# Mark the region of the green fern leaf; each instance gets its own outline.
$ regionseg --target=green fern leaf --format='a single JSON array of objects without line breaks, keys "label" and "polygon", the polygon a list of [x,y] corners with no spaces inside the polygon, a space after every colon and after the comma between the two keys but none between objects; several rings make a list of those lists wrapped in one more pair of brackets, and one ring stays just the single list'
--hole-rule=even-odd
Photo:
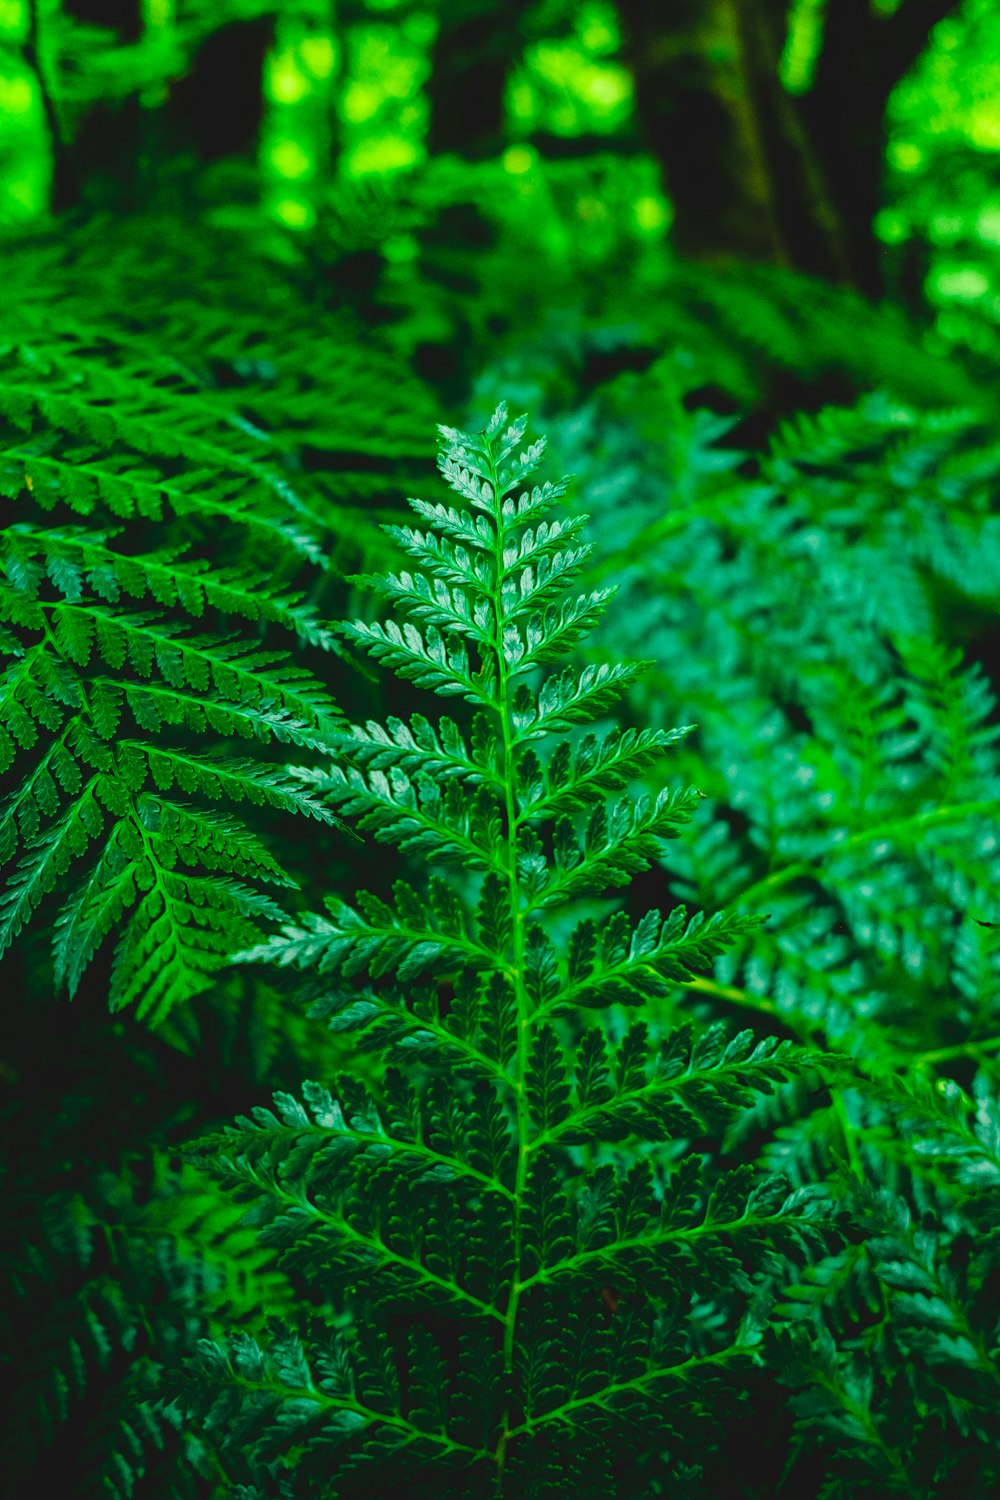
[{"label": "green fern leaf", "polygon": [[[688,731],[575,732],[606,713],[639,670],[629,663],[575,669],[561,664],[569,647],[603,615],[611,590],[571,592],[587,554],[577,524],[545,519],[566,483],[521,487],[544,453],[501,408],[479,436],[442,429],[441,473],[471,510],[411,502],[431,531],[394,533],[424,573],[396,571],[369,588],[402,618],[355,622],[344,633],[404,679],[474,705],[462,720],[369,723],[338,734],[333,767],[295,772],[304,793],[432,871],[349,902],[329,896],[325,912],[297,920],[242,955],[306,973],[313,1014],[386,1064],[376,1086],[348,1073],[327,1084],[312,1082],[198,1146],[196,1154],[247,1207],[261,1240],[346,1313],[347,1331],[276,1332],[268,1345],[237,1337],[207,1348],[192,1381],[193,1411],[238,1433],[256,1474],[283,1463],[309,1494],[314,1457],[336,1445],[332,1471],[345,1493],[396,1483],[402,1454],[418,1488],[528,1498],[540,1473],[570,1471],[582,1444],[596,1473],[607,1473],[617,1425],[633,1422],[641,1449],[663,1418],[664,1401],[695,1414],[720,1369],[751,1357],[760,1334],[748,1301],[755,1271],[778,1256],[828,1251],[828,1198],[739,1170],[706,1181],[700,1155],[684,1148],[691,1135],[722,1128],[805,1068],[801,1048],[669,1027],[672,994],[758,925],[755,918],[724,913],[563,918],[562,907],[623,885],[651,864],[703,799],[693,786],[633,799],[630,783]],[[707,1346],[673,1312],[711,1299],[719,1314]],[[621,1002],[644,1012],[624,1033],[613,1018]],[[616,1289],[611,1323],[602,1317],[601,1285]]]}]

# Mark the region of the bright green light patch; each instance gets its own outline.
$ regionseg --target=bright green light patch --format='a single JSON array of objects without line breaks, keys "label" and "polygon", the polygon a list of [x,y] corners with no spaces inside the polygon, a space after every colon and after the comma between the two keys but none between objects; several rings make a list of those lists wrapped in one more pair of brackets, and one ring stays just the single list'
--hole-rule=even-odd
[{"label": "bright green light patch", "polygon": [[513,145],[506,150],[503,155],[503,165],[505,170],[512,175],[522,175],[530,171],[537,161],[537,152],[531,148],[523,145]]},{"label": "bright green light patch", "polygon": [[997,353],[996,331],[983,321],[981,309],[978,305],[973,315],[957,309],[939,315],[937,326],[946,341],[952,345],[962,344],[995,360]]},{"label": "bright green light patch", "polygon": [[23,114],[30,111],[34,102],[34,92],[31,80],[24,76],[4,77],[0,76],[0,113]]},{"label": "bright green light patch", "polygon": [[535,91],[523,74],[514,77],[508,87],[507,101],[510,114],[517,120],[528,122],[533,121],[539,110]]},{"label": "bright green light patch", "polygon": [[969,140],[973,145],[982,150],[1000,150],[1000,106],[996,100],[990,99],[973,108],[970,112],[966,126],[966,133]]},{"label": "bright green light patch", "polygon": [[937,243],[952,244],[961,237],[965,222],[962,215],[952,212],[942,212],[933,214],[930,221],[931,238]]},{"label": "bright green light patch", "polygon": [[816,65],[821,50],[825,17],[826,0],[793,0],[789,11],[785,44],[779,63],[779,77],[787,93],[798,95],[807,93],[812,87]]},{"label": "bright green light patch", "polygon": [[298,141],[288,139],[276,142],[271,148],[269,154],[270,161],[276,172],[285,178],[296,179],[309,175],[314,169],[315,163]]},{"label": "bright green light patch", "polygon": [[340,108],[343,118],[352,123],[361,123],[372,118],[378,111],[384,97],[382,90],[372,83],[355,80],[348,85],[341,99]]},{"label": "bright green light patch", "polygon": [[357,177],[395,172],[413,167],[420,158],[421,150],[416,141],[399,135],[385,135],[361,140],[346,156],[346,167],[349,174]]},{"label": "bright green light patch", "polygon": [[384,96],[399,99],[407,98],[418,88],[423,76],[422,60],[411,52],[400,51],[398,30],[384,26],[356,28],[355,37],[356,54],[354,62],[354,74],[370,86],[377,87]]},{"label": "bright green light patch", "polygon": [[382,252],[386,260],[394,264],[403,264],[411,262],[417,258],[419,248],[416,240],[413,236],[401,234],[388,237],[382,244]]},{"label": "bright green light patch", "polygon": [[3,183],[3,195],[8,201],[7,206],[10,212],[2,216],[26,220],[36,217],[45,210],[47,185],[43,173],[36,173],[31,175],[13,179],[6,179]]},{"label": "bright green light patch", "polygon": [[28,8],[25,0],[0,0],[0,34],[5,40],[23,41],[27,30],[28,16]]},{"label": "bright green light patch", "polygon": [[515,71],[508,84],[506,103],[509,115],[516,124],[530,128],[540,126],[562,135],[571,135],[581,131],[612,132],[626,121],[632,105],[633,81],[628,70],[614,62],[595,61],[574,41],[545,41],[533,45],[526,50],[523,66]]},{"label": "bright green light patch", "polygon": [[402,31],[408,43],[420,49],[426,47],[437,33],[438,23],[436,17],[425,12],[416,12],[402,20]]},{"label": "bright green light patch", "polygon": [[983,271],[971,266],[952,266],[939,268],[929,279],[929,289],[935,300],[968,303],[977,302],[990,291],[990,279]]},{"label": "bright green light patch", "polygon": [[294,198],[283,198],[274,203],[272,212],[276,218],[288,227],[298,229],[311,227],[315,223],[316,215],[313,205],[305,200]]},{"label": "bright green light patch", "polygon": [[589,68],[582,81],[582,96],[598,114],[605,115],[619,111],[621,107],[631,100],[633,85],[631,76],[626,69],[615,65],[606,64]]},{"label": "bright green light patch", "polygon": [[268,70],[268,96],[276,102],[291,105],[299,102],[310,92],[311,82],[299,66],[293,50],[290,48],[274,54],[270,60]]},{"label": "bright green light patch", "polygon": [[530,49],[528,56],[529,64],[533,71],[548,82],[576,91],[574,86],[579,80],[581,72],[589,65],[575,48],[564,43],[545,42],[537,44]]},{"label": "bright green light patch", "polygon": [[637,227],[645,234],[655,234],[665,230],[670,218],[668,207],[663,199],[648,193],[637,199],[634,206],[634,216]]},{"label": "bright green light patch", "polygon": [[898,141],[890,145],[888,153],[891,164],[899,171],[906,172],[915,170],[923,163],[923,152],[914,142]]},{"label": "bright green light patch", "polygon": [[174,0],[143,0],[143,18],[145,25],[149,29],[161,29],[169,24],[173,20]]},{"label": "bright green light patch", "polygon": [[978,215],[976,222],[976,235],[981,242],[993,245],[1000,245],[1000,203],[985,206]]},{"label": "bright green light patch", "polygon": [[621,39],[614,7],[599,0],[592,0],[592,3],[581,6],[576,21],[577,36],[584,49],[593,56],[606,55],[620,47]]},{"label": "bright green light patch", "polygon": [[892,209],[883,209],[877,215],[874,223],[874,227],[877,238],[887,244],[893,244],[900,243],[908,237],[908,228],[907,221],[904,215]]},{"label": "bright green light patch", "polygon": [[0,175],[0,223],[27,223],[44,215],[47,209],[51,182],[51,159],[43,144],[39,141],[37,149],[32,150],[25,141],[7,162],[9,175]]},{"label": "bright green light patch", "polygon": [[327,78],[331,76],[337,64],[337,50],[332,38],[325,36],[311,36],[303,39],[298,46],[299,57],[310,75],[318,80]]},{"label": "bright green light patch", "polygon": [[[361,177],[408,170],[423,159],[429,100],[420,90],[430,68],[427,52],[409,42],[407,25],[355,25],[349,29],[346,77],[335,106],[343,123],[341,169],[348,176]],[[417,17],[426,34],[432,34],[436,23],[421,12]]]}]

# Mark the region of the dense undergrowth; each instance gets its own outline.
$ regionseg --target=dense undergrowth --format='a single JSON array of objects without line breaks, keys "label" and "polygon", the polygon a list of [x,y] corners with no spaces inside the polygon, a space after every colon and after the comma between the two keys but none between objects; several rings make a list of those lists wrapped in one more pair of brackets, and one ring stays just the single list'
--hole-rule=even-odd
[{"label": "dense undergrowth", "polygon": [[[291,306],[261,334],[244,308],[207,323],[177,297],[166,352],[139,299],[99,329],[53,268],[58,335],[37,292],[8,323],[3,388],[10,846],[18,848],[5,906],[11,936],[38,906],[38,936],[16,944],[26,985],[80,987],[60,1051],[14,1037],[12,1127],[37,1139],[35,1159],[8,1165],[9,1265],[14,1281],[10,1465],[15,1486],[43,1482],[54,1446],[73,1443],[84,1492],[313,1494],[427,1463],[429,1486],[486,1486],[501,1454],[505,1493],[624,1488],[732,1487],[735,1433],[746,1446],[741,1494],[812,1483],[825,1494],[991,1492],[995,1360],[997,778],[994,694],[980,664],[996,612],[995,440],[975,409],[926,413],[890,393],[787,422],[754,451],[682,355],[602,378],[579,400],[586,343],[508,354],[478,381],[481,411],[505,388],[546,411],[551,453],[577,484],[541,490],[502,542],[487,490],[462,469],[499,460],[467,438],[445,466],[471,510],[421,503],[425,535],[407,523],[401,497],[420,481],[432,403],[332,316],[315,332]],[[347,633],[452,703],[437,729],[409,685],[391,694],[343,662],[350,643],[328,620],[355,600],[369,623]],[[505,658],[540,697],[504,700],[526,742],[505,752],[482,716],[499,690],[490,645],[507,616]],[[279,1084],[279,1104],[188,1158],[184,1143]],[[510,807],[522,822],[519,893],[504,893]],[[328,881],[288,818],[306,812],[328,851]],[[549,944],[529,927],[516,956],[511,911],[548,911]],[[233,954],[254,951],[314,970],[305,985]],[[100,1021],[106,995],[154,1032]],[[205,1334],[221,1340],[196,1379],[187,1362]],[[526,1239],[496,1259],[515,1211]],[[638,677],[624,665],[638,641],[650,664]],[[363,844],[340,827],[344,813],[362,814]],[[517,1005],[534,1014],[532,1042],[519,1038]],[[371,838],[404,846],[389,869]],[[390,622],[409,608],[423,637]],[[427,859],[458,857],[428,882]],[[603,893],[623,885],[621,919]],[[566,1375],[578,1348],[595,1362]]]},{"label": "dense undergrowth", "polygon": [[[406,1492],[508,1496],[993,1496],[1000,1481],[1000,1072],[999,447],[989,338],[961,359],[896,309],[785,269],[689,264],[621,227],[646,168],[603,148],[525,172],[446,154],[384,186],[337,184],[310,235],[286,234],[246,202],[216,212],[227,167],[124,185],[5,246],[0,351],[1,941],[7,1002],[0,1068],[4,1130],[3,1488],[18,1497],[66,1486],[78,1497],[268,1500]],[[202,6],[187,7],[191,48],[213,25]],[[576,203],[612,204],[578,235]],[[132,69],[122,99],[151,81]]]}]

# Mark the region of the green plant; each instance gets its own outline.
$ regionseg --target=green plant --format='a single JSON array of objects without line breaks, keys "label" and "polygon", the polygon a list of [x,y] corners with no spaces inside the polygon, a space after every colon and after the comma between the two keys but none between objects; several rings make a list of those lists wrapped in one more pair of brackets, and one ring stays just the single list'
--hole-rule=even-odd
[{"label": "green plant", "polygon": [[[374,524],[416,460],[421,388],[352,326],[306,304],[237,239],[167,217],[124,224],[88,223],[51,240],[6,244],[0,388],[0,552],[3,556],[2,787],[5,1034],[0,1063],[0,1116],[7,1139],[33,1143],[7,1157],[0,1259],[11,1297],[5,1306],[0,1489],[15,1496],[39,1493],[70,1467],[78,1494],[198,1494],[212,1463],[155,1396],[157,1372],[210,1326],[217,1288],[247,1275],[240,1236],[218,1237],[220,1201],[169,1167],[171,1141],[230,1114],[226,1088],[301,1077],[303,1056],[336,1055],[336,1041],[264,986],[225,967],[227,957],[282,911],[331,817],[314,802],[311,839],[297,839],[297,816],[310,802],[280,764],[290,745],[327,744],[337,713],[325,686],[336,642],[322,620],[338,598],[345,566],[383,555],[388,541]],[[101,1023],[100,1004],[110,988],[114,1007],[135,1000],[130,1017]],[[51,948],[75,1009],[53,1003]],[[143,861],[128,856],[144,838],[159,867],[149,890]],[[163,786],[167,763],[184,765],[191,785]],[[204,781],[228,762],[235,775],[204,790]],[[256,1307],[251,1275],[240,1322]],[[125,770],[144,783],[121,790]]]},{"label": "green plant", "polygon": [[[683,6],[631,8],[623,29],[606,0],[431,5],[371,0],[0,0],[0,554],[0,932],[4,933],[0,1193],[0,1494],[19,1500],[71,1488],[74,1500],[292,1500],[420,1492],[714,1500],[991,1500],[1000,1490],[1000,773],[997,756],[1000,449],[995,441],[997,9],[986,0],[831,5],[745,0],[729,48],[684,41]],[[509,848],[501,706],[454,695],[430,724],[418,684],[363,667],[325,622],[362,613],[367,644],[396,654],[393,620],[432,647],[416,668],[446,691],[463,629],[474,690],[498,646],[475,638],[477,603],[494,623],[490,508],[415,520],[398,497],[418,492],[435,415],[493,408],[502,395],[538,416],[555,469],[577,475],[545,555],[540,628],[567,650],[518,679],[537,696],[637,653],[654,658],[595,718],[516,748],[526,799],[537,753],[544,798],[519,880],[554,879],[561,903],[537,911],[523,979],[537,985],[534,1051],[508,1061],[504,977],[515,967],[502,904],[483,899]],[[606,869],[596,805],[627,843],[634,800],[690,781],[682,839],[649,838],[646,869]],[[773,209],[747,213],[698,162],[713,133],[658,130],[689,98],[761,164],[736,187],[776,187]],[[518,1289],[508,1381],[504,1378],[515,1199],[522,1237],[567,1234],[563,1280]],[[845,48],[886,60],[906,33],[912,66],[888,103],[870,71],[844,115]],[[802,1197],[789,1226],[751,1232],[734,1198],[779,1178]],[[803,271],[839,238],[878,257],[861,276],[880,302]],[[572,640],[571,593],[620,590],[600,629]],[[687,933],[643,916],[676,904],[737,914]],[[623,1250],[618,1222],[641,1207],[647,1170],[658,1220]],[[860,143],[886,137],[880,203],[878,151],[834,188],[861,121]],[[771,219],[782,220],[773,264],[745,263]],[[276,1104],[224,1136],[224,1124],[275,1089]],[[564,771],[588,805],[552,801]],[[555,566],[574,554],[579,572],[561,595]],[[183,1166],[181,1142],[209,1137]]]},{"label": "green plant", "polygon": [[796,1421],[775,1443],[782,1460],[759,1490],[851,1495],[991,1493],[996,1486],[997,1244],[998,914],[1000,830],[996,700],[985,669],[947,641],[982,639],[996,608],[996,444],[992,429],[966,412],[918,414],[884,395],[787,424],[760,457],[730,446],[732,423],[679,400],[676,364],[667,360],[641,377],[628,377],[550,425],[562,453],[572,451],[598,538],[588,580],[620,579],[624,602],[604,638],[622,652],[640,634],[657,663],[629,691],[632,722],[697,720],[700,728],[675,749],[675,763],[706,792],[686,838],[671,846],[661,873],[678,899],[771,914],[716,959],[713,973],[685,982],[686,1007],[698,1025],[743,1016],[851,1058],[828,1095],[798,1076],[731,1124],[725,1146],[735,1157],[830,1193],[846,1243],[811,1266],[789,1262],[751,1401],[761,1429],[776,1429],[783,1398]]},{"label": "green plant", "polygon": [[53,1484],[66,1437],[76,1440],[75,1492],[129,1500],[143,1481],[178,1499],[200,1493],[221,1477],[211,1447],[158,1389],[165,1361],[175,1360],[202,1334],[236,1324],[260,1326],[264,1306],[271,1311],[291,1303],[291,1289],[248,1229],[237,1228],[238,1215],[191,1166],[177,1172],[163,1151],[128,1155],[118,1170],[101,1169],[83,1191],[58,1191],[36,1171],[31,1182],[4,1180],[11,1222],[4,1259],[13,1296],[2,1317],[5,1350],[21,1352],[15,1368],[6,1371],[0,1473],[7,1493],[27,1493],[26,1480]]},{"label": "green plant", "polygon": [[577,732],[605,714],[639,669],[625,662],[545,671],[602,616],[614,590],[571,592],[589,549],[579,538],[583,518],[549,519],[566,481],[525,487],[544,452],[500,406],[481,437],[442,428],[441,471],[469,508],[410,501],[429,529],[397,528],[398,543],[421,566],[370,581],[408,620],[351,624],[345,633],[405,678],[473,706],[471,722],[390,719],[345,731],[333,770],[300,773],[311,792],[379,839],[441,867],[419,892],[400,880],[388,899],[364,892],[286,928],[248,954],[315,974],[316,1012],[386,1064],[374,1088],[347,1071],[329,1087],[313,1082],[203,1144],[198,1158],[250,1207],[248,1219],[311,1289],[318,1315],[263,1341],[246,1334],[206,1347],[193,1401],[199,1421],[219,1437],[236,1479],[297,1496],[408,1483],[410,1494],[607,1495],[664,1451],[696,1458],[700,1431],[724,1416],[726,1367],[753,1358],[761,1329],[751,1282],[779,1247],[792,1254],[823,1240],[822,1205],[813,1193],[712,1166],[691,1145],[800,1066],[791,1044],[671,1029],[666,994],[757,920],[650,911],[636,921],[604,904],[574,918],[573,905],[630,883],[698,804],[694,787],[607,802],[687,731]]},{"label": "green plant", "polygon": [[[329,817],[306,790],[264,759],[206,754],[197,746],[201,736],[323,747],[329,743],[334,706],[310,673],[232,631],[233,619],[274,624],[322,647],[333,641],[298,595],[250,578],[240,569],[186,558],[187,547],[157,527],[144,539],[142,521],[158,522],[166,510],[265,531],[290,548],[299,542],[290,520],[246,509],[246,489],[280,484],[267,461],[244,457],[233,421],[167,361],[151,362],[126,347],[119,369],[68,340],[61,350],[20,341],[8,347],[0,404],[13,429],[3,449],[3,489],[20,502],[1,532],[6,579],[0,599],[8,661],[3,680],[2,769],[27,762],[3,812],[3,858],[22,855],[4,895],[0,948],[6,947],[67,870],[88,854],[91,860],[55,924],[54,953],[56,976],[74,993],[84,970],[113,926],[127,918],[110,985],[113,1008],[135,1002],[154,1021],[202,989],[224,955],[249,939],[255,918],[281,914],[257,883],[289,884],[287,875],[248,830],[204,804],[251,803],[320,818]],[[184,453],[195,472],[162,475],[152,465]]]},{"label": "green plant", "polygon": [[[239,1229],[240,1206],[225,1202],[214,1183],[177,1160],[176,1143],[232,1114],[230,1102],[261,1083],[298,1082],[305,1054],[314,1068],[338,1065],[337,1039],[247,975],[219,971],[209,992],[176,1011],[153,1032],[126,1013],[110,1020],[99,1005],[57,1005],[41,1025],[37,1008],[8,1006],[0,1071],[0,1127],[6,1141],[32,1144],[5,1152],[0,1172],[4,1211],[0,1235],[0,1267],[7,1290],[0,1313],[0,1492],[20,1500],[58,1486],[69,1469],[79,1500],[124,1500],[133,1495],[206,1500],[225,1477],[204,1434],[186,1422],[160,1386],[165,1372],[192,1350],[200,1336],[234,1327],[261,1328],[266,1314],[295,1306],[295,1287],[273,1267],[277,1254],[257,1245],[252,1228]],[[7,957],[8,994],[46,995],[48,958],[40,944],[18,975],[16,955]]]},{"label": "green plant", "polygon": [[[336,639],[322,621],[331,557],[371,557],[383,539],[357,502],[377,507],[380,488],[409,451],[408,417],[398,414],[399,381],[376,350],[358,348],[340,326],[323,340],[304,328],[304,314],[271,298],[269,331],[262,335],[240,305],[202,309],[179,290],[166,322],[144,304],[138,272],[155,252],[163,279],[207,285],[202,244],[184,248],[141,223],[110,248],[104,235],[81,235],[74,277],[66,281],[56,255],[40,283],[34,257],[12,254],[6,269],[17,307],[7,315],[0,355],[0,491],[8,502],[0,531],[1,585],[0,770],[7,780],[0,819],[0,859],[13,864],[0,905],[0,952],[16,939],[38,905],[57,889],[64,899],[52,938],[56,979],[72,993],[110,933],[120,933],[110,976],[111,1008],[133,1004],[153,1024],[208,987],[222,962],[284,911],[266,888],[295,886],[287,867],[230,809],[248,807],[331,822],[331,814],[275,761],[275,747],[328,750],[338,711],[322,682],[291,653],[333,650]],[[88,313],[88,294],[106,296],[109,260],[124,301],[99,324]],[[370,427],[377,410],[385,424],[376,441]]]}]

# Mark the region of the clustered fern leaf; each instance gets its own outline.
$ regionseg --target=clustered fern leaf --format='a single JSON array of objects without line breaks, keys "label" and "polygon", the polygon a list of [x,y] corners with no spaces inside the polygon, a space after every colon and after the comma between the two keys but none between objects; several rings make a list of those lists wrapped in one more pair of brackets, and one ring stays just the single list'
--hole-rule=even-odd
[{"label": "clustered fern leaf", "polygon": [[[0,816],[0,857],[12,866],[0,908],[0,951],[12,943],[43,899],[74,876],[54,929],[55,977],[74,994],[88,965],[113,929],[120,930],[111,976],[111,1007],[134,1005],[155,1024],[179,1002],[203,991],[226,956],[255,938],[261,920],[282,919],[283,909],[266,888],[294,883],[265,846],[228,809],[243,804],[330,822],[335,817],[306,787],[266,756],[268,744],[328,750],[338,711],[314,675],[262,639],[265,629],[327,651],[336,643],[303,594],[285,582],[307,557],[320,555],[278,462],[225,404],[171,361],[120,343],[117,363],[91,350],[81,334],[64,333],[59,344],[26,336],[5,346],[0,377],[0,489],[11,503],[0,536],[5,577],[0,592],[4,668],[0,686],[0,766],[11,786]],[[237,548],[233,563],[213,563],[198,555],[199,525],[226,523]],[[247,537],[275,559],[273,579],[255,579],[238,550]]]},{"label": "clustered fern leaf", "polygon": [[707,1177],[688,1141],[732,1118],[801,1068],[793,1044],[663,1028],[664,997],[758,919],[685,914],[574,913],[573,903],[627,885],[689,817],[700,796],[693,788],[635,799],[617,794],[685,731],[580,731],[603,716],[638,670],[624,663],[543,671],[600,618],[613,591],[570,592],[587,554],[577,523],[549,519],[567,482],[527,485],[545,450],[500,406],[481,436],[442,428],[440,470],[465,507],[410,503],[429,528],[395,533],[420,572],[397,571],[376,584],[402,618],[347,626],[346,634],[404,678],[471,705],[465,720],[392,719],[343,731],[332,771],[300,773],[311,796],[432,868],[419,888],[397,881],[389,899],[366,892],[286,927],[245,956],[306,969],[319,996],[314,1012],[385,1063],[377,1085],[347,1075],[285,1095],[201,1148],[210,1169],[249,1206],[248,1219],[322,1306],[331,1301],[340,1319],[207,1345],[188,1401],[224,1445],[234,1478],[267,1494],[387,1493],[406,1478],[408,1492],[520,1496],[605,1495],[664,1451],[688,1455],[725,1367],[754,1359],[761,1332],[751,1277],[774,1257],[828,1246],[822,1200],[740,1169]]},{"label": "clustered fern leaf", "polygon": [[[82,1190],[48,1192],[42,1206],[13,1172],[3,1181],[8,1209],[3,1256],[14,1296],[2,1312],[3,1419],[0,1423],[0,1481],[8,1493],[20,1493],[28,1475],[39,1489],[61,1481],[66,1467],[58,1462],[67,1430],[90,1426],[72,1475],[75,1493],[129,1500],[154,1483],[174,1500],[188,1500],[217,1478],[213,1450],[160,1388],[164,1363],[202,1334],[235,1324],[258,1326],[265,1306],[272,1311],[291,1305],[290,1287],[250,1229],[238,1228],[239,1209],[225,1202],[193,1166],[175,1170],[161,1149],[142,1166],[130,1155],[115,1169],[103,1167]],[[44,1351],[44,1357],[25,1355],[25,1349]]]},{"label": "clustered fern leaf", "polygon": [[[609,567],[625,579],[627,629],[607,633],[624,650],[638,629],[658,663],[630,692],[635,716],[699,720],[699,731],[677,747],[676,762],[706,793],[689,831],[663,862],[663,876],[678,899],[770,913],[769,922],[748,930],[685,988],[693,1017],[750,1016],[851,1058],[829,1093],[799,1074],[728,1126],[726,1150],[800,1185],[825,1185],[847,1242],[812,1266],[790,1261],[778,1279],[775,1329],[766,1337],[766,1369],[793,1394],[762,1384],[755,1398],[762,1426],[787,1402],[795,1423],[784,1438],[785,1488],[818,1487],[823,1496],[989,1494],[997,1487],[996,1102],[1000,1032],[997,902],[1000,841],[996,700],[984,671],[955,648],[953,613],[974,638],[995,613],[996,436],[971,413],[918,414],[886,396],[788,425],[749,476],[733,478],[749,456],[717,445],[728,423],[667,402],[675,372],[668,366],[604,394],[594,485],[612,454],[629,481],[588,575],[598,582]],[[668,411],[675,467],[665,474],[663,446],[636,441],[636,412]]]}]

